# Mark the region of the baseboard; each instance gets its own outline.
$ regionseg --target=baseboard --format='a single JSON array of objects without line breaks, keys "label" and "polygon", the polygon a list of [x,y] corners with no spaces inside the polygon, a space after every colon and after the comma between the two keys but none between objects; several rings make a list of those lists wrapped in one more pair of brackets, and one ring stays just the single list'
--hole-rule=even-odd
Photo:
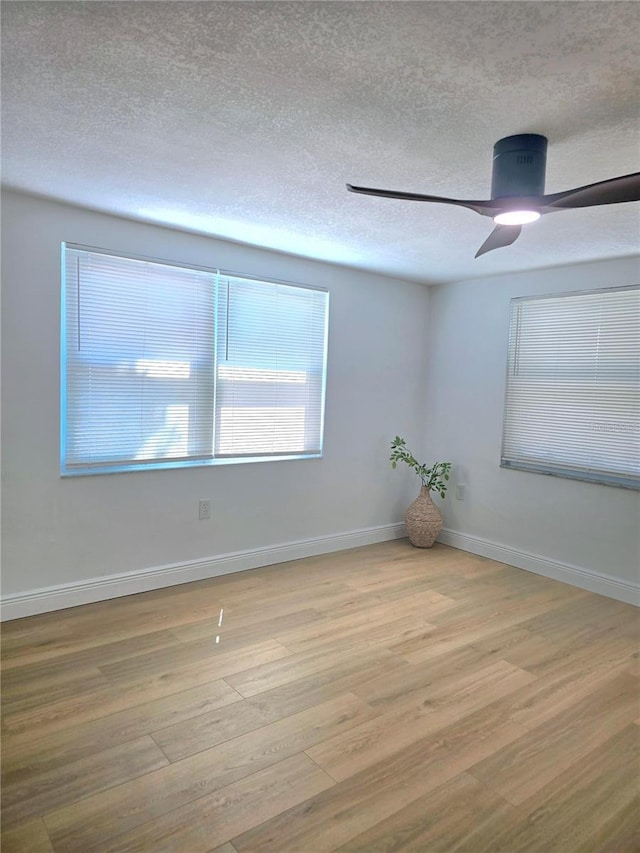
[{"label": "baseboard", "polygon": [[[224,575],[303,558],[320,555],[404,537],[406,533],[404,524],[396,523],[256,549],[224,554],[219,556],[64,584],[3,596],[0,600],[1,620],[5,621],[161,588]],[[443,528],[438,540],[444,544],[520,568],[618,600],[640,606],[640,586],[604,574],[530,554],[478,537]]]},{"label": "baseboard", "polygon": [[379,526],[301,541],[296,541],[264,548],[236,552],[188,562],[154,567],[142,570],[42,588],[31,591],[6,595],[0,601],[1,620],[5,621],[180,584],[205,579],[307,557],[319,555],[400,538],[406,535],[404,524],[398,523]]},{"label": "baseboard", "polygon": [[640,586],[608,575],[523,552],[482,538],[465,534],[445,528],[441,532],[438,541],[456,548],[482,556],[596,593],[627,603],[640,606]]}]

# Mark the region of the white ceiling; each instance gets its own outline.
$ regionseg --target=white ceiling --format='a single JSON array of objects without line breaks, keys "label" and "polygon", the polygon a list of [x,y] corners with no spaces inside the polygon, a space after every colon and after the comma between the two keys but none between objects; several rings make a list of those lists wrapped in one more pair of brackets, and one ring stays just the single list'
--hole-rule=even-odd
[{"label": "white ceiling", "polygon": [[497,138],[532,131],[549,137],[546,192],[553,192],[639,170],[638,31],[640,4],[633,2],[316,2],[9,2],[3,2],[3,181],[7,186],[105,211],[428,283],[632,254],[638,251],[640,205],[634,203],[558,213],[526,228],[517,243],[474,260],[473,255],[494,225],[466,209],[359,196],[345,192],[345,182],[463,198],[489,198],[492,148]]}]

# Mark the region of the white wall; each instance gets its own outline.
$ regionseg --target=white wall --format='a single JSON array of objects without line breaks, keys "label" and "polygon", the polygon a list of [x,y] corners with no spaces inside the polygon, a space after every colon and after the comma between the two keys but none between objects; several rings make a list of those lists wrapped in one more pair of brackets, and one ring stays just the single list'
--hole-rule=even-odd
[{"label": "white wall", "polygon": [[[622,582],[617,590],[626,601],[625,588],[639,582],[640,550],[640,500],[636,491],[499,468],[500,457],[510,302],[511,297],[625,285],[638,283],[639,259],[629,258],[474,280],[440,286],[430,290],[429,342],[426,431],[430,458],[445,458],[454,461],[452,483],[466,483],[466,500],[456,501],[452,487],[444,504],[445,527],[452,533],[442,535],[444,541],[547,573],[614,595],[616,584],[597,583],[599,575]],[[486,544],[503,546],[499,550]]]},{"label": "white wall", "polygon": [[[90,212],[10,192],[3,193],[2,335],[3,596],[162,566],[374,528],[399,522],[417,487],[409,472],[392,471],[388,461],[390,439],[398,432],[414,440],[421,435],[426,367],[427,287]],[[60,241],[222,268],[327,287],[330,291],[330,328],[324,459],[231,465],[60,479],[59,470]],[[198,498],[211,498],[214,516],[210,522],[198,522]],[[87,593],[84,600],[105,597],[103,589]],[[72,599],[57,599],[46,606],[63,606]],[[394,531],[385,527],[379,535],[388,539]],[[343,544],[361,544],[346,537]]]}]

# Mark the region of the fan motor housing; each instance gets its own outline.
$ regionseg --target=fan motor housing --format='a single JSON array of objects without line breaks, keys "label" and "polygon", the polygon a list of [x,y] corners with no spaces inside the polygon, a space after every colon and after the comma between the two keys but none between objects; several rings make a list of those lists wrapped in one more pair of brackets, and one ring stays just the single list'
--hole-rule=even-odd
[{"label": "fan motor housing", "polygon": [[547,138],[537,134],[520,134],[501,139],[494,145],[491,195],[492,199],[507,197],[540,196],[544,194],[546,164]]}]

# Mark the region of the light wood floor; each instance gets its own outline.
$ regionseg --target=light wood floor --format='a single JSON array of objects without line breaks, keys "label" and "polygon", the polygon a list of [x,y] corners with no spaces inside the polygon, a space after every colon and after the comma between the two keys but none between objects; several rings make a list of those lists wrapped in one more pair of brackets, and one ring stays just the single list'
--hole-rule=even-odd
[{"label": "light wood floor", "polygon": [[420,551],[401,540],[10,622],[3,628],[3,852],[176,851],[183,853],[378,851],[629,853],[640,850],[638,610],[626,605],[444,546]]}]

